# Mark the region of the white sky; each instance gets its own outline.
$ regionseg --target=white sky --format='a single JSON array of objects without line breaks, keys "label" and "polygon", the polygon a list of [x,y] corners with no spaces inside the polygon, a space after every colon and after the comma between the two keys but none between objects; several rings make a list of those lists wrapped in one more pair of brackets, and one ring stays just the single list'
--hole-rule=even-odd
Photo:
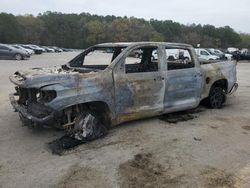
[{"label": "white sky", "polygon": [[149,20],[151,18],[162,20],[171,20],[179,22],[183,24],[199,23],[204,24],[209,24],[217,26],[223,26],[228,25],[233,28],[238,32],[243,32],[250,33],[250,0],[176,0],[153,0],[149,1],[143,0],[89,0],[0,0],[0,12],[4,12],[11,13],[16,15],[21,14],[30,14],[37,15],[38,13],[42,13],[46,11],[55,11],[65,13],[76,13],[87,12],[93,14],[104,15],[127,16],[132,16]]}]

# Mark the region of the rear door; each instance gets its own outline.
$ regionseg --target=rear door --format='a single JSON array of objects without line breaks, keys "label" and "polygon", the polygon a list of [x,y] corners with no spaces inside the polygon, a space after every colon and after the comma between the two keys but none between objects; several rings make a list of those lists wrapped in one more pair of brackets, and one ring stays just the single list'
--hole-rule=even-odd
[{"label": "rear door", "polygon": [[[187,109],[195,107],[199,104],[201,97],[202,88],[203,80],[201,70],[197,60],[193,60],[194,55],[187,49],[179,49],[181,54],[188,54],[190,59],[183,57],[179,56],[179,59],[171,60],[165,58],[166,66],[167,69],[166,74],[166,83],[165,81],[166,87],[164,101],[164,110],[165,112],[181,110],[182,109]],[[166,51],[168,51],[168,47],[166,47]]]},{"label": "rear door", "polygon": [[[156,50],[159,55],[159,46],[141,46],[139,47],[130,49],[126,52],[124,56],[118,64],[113,73],[114,77],[115,91],[115,104],[117,119],[118,123],[155,115],[163,112],[163,104],[165,89],[165,78],[162,71],[161,66],[162,61],[158,57],[156,60],[151,56]],[[133,51],[140,51],[142,54],[135,56]]]}]

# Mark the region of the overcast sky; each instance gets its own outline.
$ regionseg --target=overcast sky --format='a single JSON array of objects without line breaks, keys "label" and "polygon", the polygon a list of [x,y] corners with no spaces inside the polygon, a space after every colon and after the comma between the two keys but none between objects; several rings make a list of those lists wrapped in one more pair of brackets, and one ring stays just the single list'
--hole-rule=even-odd
[{"label": "overcast sky", "polygon": [[66,13],[75,13],[88,12],[92,14],[105,15],[127,16],[131,16],[148,19],[152,18],[162,20],[171,20],[186,24],[196,23],[207,24],[211,24],[217,26],[223,26],[228,25],[235,29],[238,32],[245,32],[250,33],[250,0],[176,0],[152,0],[150,1],[142,0],[72,0],[0,0],[0,12],[12,13],[16,15],[21,14],[30,14],[37,15],[38,13],[42,13],[46,11],[54,11]]}]

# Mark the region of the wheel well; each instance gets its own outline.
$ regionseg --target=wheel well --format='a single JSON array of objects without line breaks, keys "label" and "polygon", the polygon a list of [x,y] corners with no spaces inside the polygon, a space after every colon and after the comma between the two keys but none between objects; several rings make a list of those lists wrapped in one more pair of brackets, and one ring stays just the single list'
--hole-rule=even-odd
[{"label": "wheel well", "polygon": [[227,80],[225,79],[220,79],[222,80],[218,80],[213,83],[212,87],[215,86],[216,87],[220,87],[224,90],[226,91],[224,92],[227,92],[228,84]]},{"label": "wheel well", "polygon": [[89,106],[88,107],[88,108],[99,116],[101,120],[104,124],[104,125],[109,126],[111,122],[111,112],[109,106],[104,102],[100,101],[96,101],[94,102],[84,103],[83,105]]},{"label": "wheel well", "polygon": [[74,120],[79,112],[82,112],[90,110],[91,111],[96,115],[105,126],[109,127],[111,124],[111,112],[109,107],[105,102],[99,101],[95,101],[93,102],[89,102],[75,105],[68,107],[62,111],[64,115],[62,121],[62,125],[73,124],[74,122]]}]

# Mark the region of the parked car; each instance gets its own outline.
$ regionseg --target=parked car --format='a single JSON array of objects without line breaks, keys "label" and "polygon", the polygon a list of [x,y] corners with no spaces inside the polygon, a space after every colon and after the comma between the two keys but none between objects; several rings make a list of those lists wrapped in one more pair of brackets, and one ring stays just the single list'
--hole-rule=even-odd
[{"label": "parked car", "polygon": [[217,60],[218,60],[220,59],[221,58],[215,55],[213,55],[206,50],[207,49],[201,48],[196,48],[195,51],[199,60],[202,61]]},{"label": "parked car", "polygon": [[250,52],[249,51],[241,54],[240,53],[239,60],[250,60]]},{"label": "parked car", "polygon": [[46,46],[42,46],[42,48],[43,48],[47,51],[45,52],[50,52],[51,53],[56,51],[52,48]]},{"label": "parked car", "polygon": [[0,44],[0,59],[11,59],[22,60],[28,58],[30,58],[30,56],[26,51],[19,49],[17,49],[15,48],[10,45],[2,44]]},{"label": "parked car", "polygon": [[218,57],[222,60],[228,59],[226,60],[232,60],[232,56],[233,58],[232,54],[227,53],[223,53],[221,50],[212,48],[208,48],[207,50],[213,55],[219,56]]},{"label": "parked car", "polygon": [[20,45],[23,47],[27,49],[30,49],[34,51],[36,55],[37,54],[42,54],[43,52],[44,51],[40,48],[30,45]]},{"label": "parked car", "polygon": [[[62,52],[72,52],[74,50],[67,48],[60,48],[64,51]],[[111,53],[112,53],[112,52],[111,51]]]},{"label": "parked car", "polygon": [[50,47],[52,48],[56,51],[54,52],[60,53],[58,52],[63,52],[63,50],[55,46]]},{"label": "parked car", "polygon": [[37,45],[31,44],[28,45],[31,46],[31,47],[42,51],[42,52],[46,52],[47,51],[43,48]]},{"label": "parked car", "polygon": [[234,54],[232,53],[236,52],[240,50],[238,48],[230,47],[228,49],[227,47],[227,52],[231,54]]},{"label": "parked car", "polygon": [[250,53],[249,49],[245,48],[244,48],[240,50],[240,53],[243,54],[249,54]]},{"label": "parked car", "polygon": [[[96,45],[89,48],[77,56],[68,63],[60,68],[47,68],[33,69],[29,71],[18,71],[10,77],[11,82],[15,84],[16,94],[10,94],[10,101],[14,108],[20,115],[21,119],[25,125],[36,126],[53,126],[62,128],[67,130],[68,135],[78,140],[85,141],[90,141],[100,136],[101,132],[110,127],[129,121],[148,117],[157,116],[162,114],[196,108],[202,100],[209,108],[221,108],[226,99],[226,95],[232,93],[237,89],[236,68],[236,62],[231,61],[211,62],[208,64],[202,64],[198,59],[194,49],[191,45],[171,43],[141,42],[135,43],[109,43]],[[170,49],[172,48],[181,49],[189,52],[190,62],[186,63],[184,60],[168,61],[165,55],[165,49]],[[136,50],[142,50],[142,58],[131,57],[129,54]],[[152,54],[154,50],[158,51],[158,61],[152,61]],[[106,48],[110,48],[114,49],[113,54],[99,52]]]},{"label": "parked car", "polygon": [[14,48],[26,51],[30,56],[34,54],[35,53],[34,50],[25,48],[20,45],[16,44],[15,44],[11,46],[15,47]]}]

